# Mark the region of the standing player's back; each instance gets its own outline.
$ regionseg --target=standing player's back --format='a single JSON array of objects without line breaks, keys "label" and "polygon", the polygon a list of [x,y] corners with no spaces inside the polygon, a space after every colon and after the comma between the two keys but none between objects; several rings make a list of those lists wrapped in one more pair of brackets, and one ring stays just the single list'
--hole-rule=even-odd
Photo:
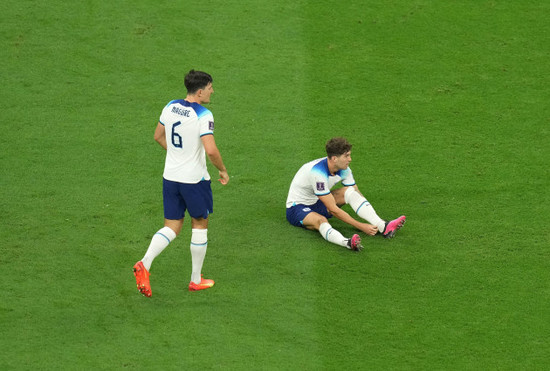
[{"label": "standing player's back", "polygon": [[197,183],[202,180],[209,180],[210,177],[207,171],[205,153],[201,138],[203,135],[213,134],[213,130],[214,122],[212,113],[206,108],[197,103],[191,103],[184,100],[175,100],[168,103],[163,110],[159,122],[165,126],[165,131],[167,146],[167,154],[163,178],[169,180],[184,183]]}]

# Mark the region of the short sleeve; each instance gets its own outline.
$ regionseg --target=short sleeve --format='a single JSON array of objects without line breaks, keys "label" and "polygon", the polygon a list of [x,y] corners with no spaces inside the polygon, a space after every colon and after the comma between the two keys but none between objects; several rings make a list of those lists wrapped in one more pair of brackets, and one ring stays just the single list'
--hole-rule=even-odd
[{"label": "short sleeve", "polygon": [[348,167],[347,169],[343,170],[342,169],[341,178],[342,185],[347,186],[354,186],[356,183],[353,176],[351,169],[351,168]]},{"label": "short sleeve", "polygon": [[214,132],[214,119],[212,114],[210,111],[206,111],[208,112],[204,114],[199,118],[200,131],[200,135],[201,137],[205,135],[212,135]]},{"label": "short sleeve", "polygon": [[325,175],[319,172],[313,171],[311,174],[311,186],[313,187],[313,191],[316,196],[321,196],[328,195],[330,192],[330,188],[328,182],[328,177]]}]

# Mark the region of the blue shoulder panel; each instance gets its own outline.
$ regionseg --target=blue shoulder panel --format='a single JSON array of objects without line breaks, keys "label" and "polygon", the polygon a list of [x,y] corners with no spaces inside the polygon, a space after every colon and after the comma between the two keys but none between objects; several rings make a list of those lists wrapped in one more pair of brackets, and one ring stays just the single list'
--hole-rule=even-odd
[{"label": "blue shoulder panel", "polygon": [[328,178],[330,175],[330,173],[328,167],[328,162],[326,158],[316,164],[312,167],[312,171],[314,171],[320,173],[324,175]]},{"label": "blue shoulder panel", "polygon": [[346,169],[338,170],[335,174],[341,177],[342,178],[346,177],[349,173],[349,166],[348,169]]},{"label": "blue shoulder panel", "polygon": [[191,106],[195,111],[198,117],[199,118],[205,115],[206,114],[210,113],[210,111],[208,109],[197,103],[191,103]]},{"label": "blue shoulder panel", "polygon": [[185,106],[184,102],[187,103],[185,100],[181,99],[179,100],[173,100],[169,102],[166,106],[167,106],[178,103],[183,105]]}]

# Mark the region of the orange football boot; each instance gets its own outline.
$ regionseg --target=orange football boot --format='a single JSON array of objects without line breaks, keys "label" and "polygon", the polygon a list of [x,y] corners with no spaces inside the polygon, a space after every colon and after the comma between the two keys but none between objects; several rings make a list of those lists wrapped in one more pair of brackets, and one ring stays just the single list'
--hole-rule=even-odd
[{"label": "orange football boot", "polygon": [[197,291],[206,289],[210,288],[214,285],[214,281],[210,279],[203,279],[201,274],[201,281],[199,284],[195,284],[192,280],[189,284],[189,291]]},{"label": "orange football boot", "polygon": [[140,260],[134,265],[133,269],[136,280],[138,290],[146,297],[151,297],[152,295],[149,278],[149,273]]}]

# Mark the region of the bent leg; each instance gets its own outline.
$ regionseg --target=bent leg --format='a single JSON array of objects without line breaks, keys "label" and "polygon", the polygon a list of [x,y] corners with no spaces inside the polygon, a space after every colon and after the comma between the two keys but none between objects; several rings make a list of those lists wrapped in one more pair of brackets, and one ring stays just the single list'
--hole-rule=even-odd
[{"label": "bent leg", "polygon": [[321,224],[325,223],[329,223],[328,222],[327,218],[315,212],[311,212],[304,218],[302,223],[304,227],[310,230],[319,230]]},{"label": "bent leg", "polygon": [[347,187],[343,194],[344,198],[344,202],[350,205],[357,215],[367,221],[371,224],[377,227],[379,232],[383,232],[385,227],[385,221],[379,217],[374,209],[370,203],[366,199],[358,190],[355,186],[353,187]]},{"label": "bent leg", "polygon": [[152,238],[149,246],[142,260],[141,260],[143,264],[147,271],[149,271],[152,263],[155,258],[176,238],[180,230],[183,223],[183,219],[179,220],[169,220],[165,219],[165,226],[156,232]]},{"label": "bent leg", "polygon": [[353,188],[355,186],[351,187],[344,187],[330,191],[333,196],[338,206],[341,206],[347,203],[345,198],[345,194],[346,192],[349,188]]}]

